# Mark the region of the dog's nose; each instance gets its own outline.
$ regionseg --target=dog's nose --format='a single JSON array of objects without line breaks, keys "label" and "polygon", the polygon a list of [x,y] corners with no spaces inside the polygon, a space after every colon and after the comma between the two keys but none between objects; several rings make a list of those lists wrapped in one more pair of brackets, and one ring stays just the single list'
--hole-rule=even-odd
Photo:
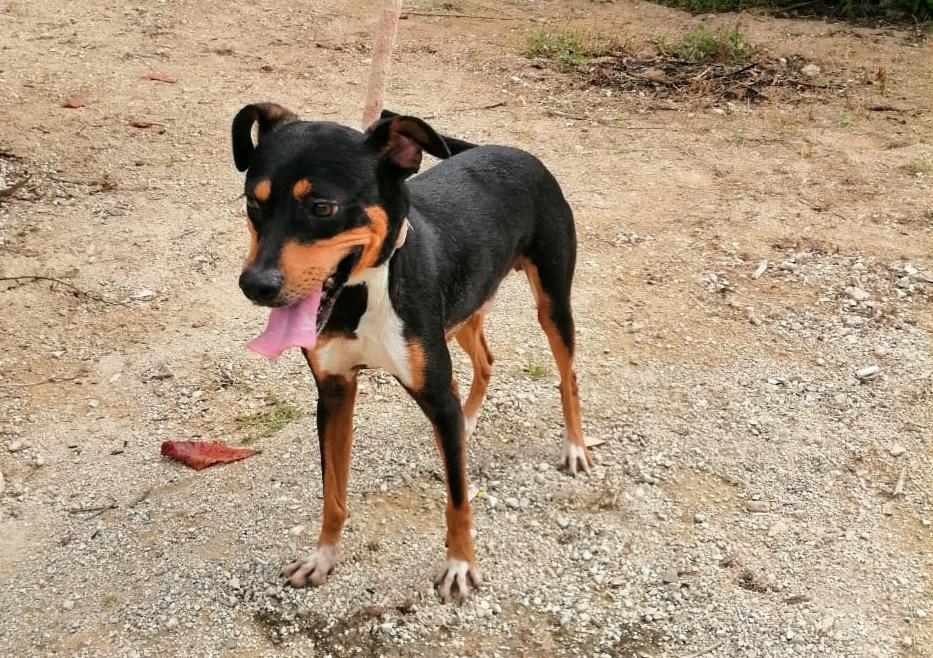
[{"label": "dog's nose", "polygon": [[253,268],[247,268],[240,275],[239,284],[245,295],[251,300],[258,303],[270,303],[276,299],[282,287],[283,279],[280,271],[273,269],[261,270]]}]

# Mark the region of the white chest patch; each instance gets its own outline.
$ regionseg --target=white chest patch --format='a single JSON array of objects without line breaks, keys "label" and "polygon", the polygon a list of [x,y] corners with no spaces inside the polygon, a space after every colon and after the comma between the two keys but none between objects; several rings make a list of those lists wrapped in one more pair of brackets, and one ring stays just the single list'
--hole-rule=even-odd
[{"label": "white chest patch", "polygon": [[397,377],[406,387],[411,387],[413,383],[408,347],[403,336],[403,323],[394,310],[388,292],[388,262],[379,267],[366,270],[363,274],[348,280],[347,285],[365,284],[367,288],[367,307],[359,322],[356,332],[356,338],[335,337],[328,340],[315,349],[314,355],[320,369],[329,374],[351,377],[355,369],[361,366],[385,369]]}]

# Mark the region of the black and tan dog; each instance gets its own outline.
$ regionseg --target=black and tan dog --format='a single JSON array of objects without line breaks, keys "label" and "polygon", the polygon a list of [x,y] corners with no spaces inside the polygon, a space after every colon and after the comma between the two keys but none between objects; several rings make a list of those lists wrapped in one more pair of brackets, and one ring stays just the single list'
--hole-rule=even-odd
[{"label": "black and tan dog", "polygon": [[[447,558],[435,582],[441,599],[464,598],[480,583],[471,537],[471,510],[467,491],[466,442],[474,429],[491,373],[492,356],[484,336],[484,316],[501,281],[513,268],[525,272],[537,300],[538,318],[546,334],[559,371],[565,431],[561,463],[571,474],[590,470],[591,461],[582,434],[574,365],[575,332],[570,303],[577,240],[572,212],[552,174],[533,155],[510,147],[480,146],[439,136],[422,119],[387,114],[364,133],[330,122],[305,122],[275,103],[244,106],[232,123],[233,150],[237,169],[246,171],[245,192],[252,242],[239,283],[253,302],[272,308],[268,330],[250,346],[271,359],[292,345],[302,348],[318,387],[317,421],[324,491],[323,520],[316,551],[284,569],[291,585],[323,584],[336,562],[337,546],[347,514],[347,490],[358,370],[381,367],[395,376],[431,421],[447,474]],[[462,408],[447,346],[454,337],[472,361],[473,379],[468,399]],[[420,167],[423,150],[444,160],[426,172],[407,181]],[[252,130],[258,122],[258,141],[254,144]]]}]

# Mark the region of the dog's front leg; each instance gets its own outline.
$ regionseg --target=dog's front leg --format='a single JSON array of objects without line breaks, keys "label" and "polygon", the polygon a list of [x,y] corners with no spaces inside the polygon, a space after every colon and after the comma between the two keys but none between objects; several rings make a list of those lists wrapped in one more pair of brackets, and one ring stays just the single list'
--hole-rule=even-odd
[{"label": "dog's front leg", "polygon": [[323,485],[323,518],[316,550],[303,558],[288,565],[283,573],[293,587],[324,584],[337,559],[337,547],[348,512],[347,503],[347,493],[351,456],[354,407],[357,389],[357,381],[355,373],[349,380],[336,375],[316,380],[318,389],[317,425],[320,448]]},{"label": "dog's front leg", "polygon": [[473,588],[481,585],[481,576],[477,568],[471,533],[472,517],[468,493],[466,436],[462,409],[451,374],[449,354],[445,352],[435,357],[445,362],[440,364],[429,364],[424,388],[419,391],[411,391],[419,405],[433,425],[435,439],[445,465],[448,498],[446,508],[447,542],[447,559],[442,565],[435,580],[435,586],[442,601],[468,598]]}]

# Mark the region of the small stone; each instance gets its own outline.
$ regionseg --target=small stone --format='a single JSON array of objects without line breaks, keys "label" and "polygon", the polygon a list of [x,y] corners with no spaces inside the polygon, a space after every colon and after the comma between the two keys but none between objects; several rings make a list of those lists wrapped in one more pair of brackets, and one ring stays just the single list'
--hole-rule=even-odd
[{"label": "small stone", "polygon": [[41,467],[45,465],[46,461],[44,457],[40,454],[34,457],[33,462],[34,466],[39,467]]},{"label": "small stone", "polygon": [[901,277],[897,280],[896,284],[898,288],[903,289],[909,289],[911,281],[909,277],[905,276],[906,277]]},{"label": "small stone", "polygon": [[833,627],[835,623],[835,619],[832,615],[828,615],[823,617],[820,621],[817,626],[817,630],[819,634],[824,635],[828,634]]},{"label": "small stone", "polygon": [[774,537],[784,532],[787,528],[787,524],[783,519],[779,519],[772,524],[768,529],[767,534],[768,537]]},{"label": "small stone", "polygon": [[25,446],[22,441],[16,440],[9,444],[8,449],[9,453],[14,453],[19,452],[25,449]]},{"label": "small stone", "polygon": [[487,495],[486,497],[487,505],[491,508],[495,508],[498,504],[498,498],[493,495]]},{"label": "small stone", "polygon": [[557,521],[558,526],[562,529],[566,529],[570,524],[570,520],[565,517],[561,517],[557,519]]},{"label": "small stone", "polygon": [[788,629],[785,634],[784,636],[787,641],[790,641],[794,639],[795,635],[793,631],[794,630]]},{"label": "small stone", "polygon": [[874,348],[874,355],[879,358],[884,358],[887,354],[887,350],[883,345],[879,345]]},{"label": "small stone", "polygon": [[694,523],[701,524],[706,522],[707,518],[705,514],[700,513],[696,513],[693,518]]},{"label": "small stone", "polygon": [[304,533],[306,527],[303,525],[297,525],[291,528],[290,528],[288,532],[289,536],[293,537],[297,537]]},{"label": "small stone", "polygon": [[538,464],[537,469],[540,472],[545,472],[551,469],[550,465],[542,462]]},{"label": "small stone", "polygon": [[230,588],[239,590],[241,585],[239,579],[236,577],[234,577],[229,580],[228,584]]},{"label": "small stone", "polygon": [[895,506],[893,502],[886,502],[882,507],[882,513],[887,516],[893,516],[895,512]]},{"label": "small stone", "polygon": [[866,301],[870,298],[870,294],[862,288],[855,286],[850,286],[845,289],[846,296],[859,302]]},{"label": "small stone", "polygon": [[897,444],[893,444],[888,447],[888,453],[893,457],[899,457],[906,453],[906,449],[901,445]]},{"label": "small stone", "polygon": [[506,506],[512,509],[517,509],[520,507],[520,503],[518,499],[514,497],[510,497],[505,500]]},{"label": "small stone", "polygon": [[151,299],[156,295],[153,291],[147,288],[141,288],[132,294],[132,299],[137,300],[147,300]]},{"label": "small stone", "polygon": [[679,582],[679,576],[677,570],[673,569],[668,569],[663,572],[661,576],[663,584],[670,584]]},{"label": "small stone", "polygon": [[808,63],[807,65],[803,66],[800,70],[802,74],[808,77],[814,77],[818,76],[821,72],[820,67],[812,63]]},{"label": "small stone", "polygon": [[747,511],[755,513],[765,513],[770,511],[770,504],[766,501],[748,500],[745,504]]},{"label": "small stone", "polygon": [[62,605],[63,610],[64,610],[68,611],[73,609],[75,605],[75,604],[73,600],[70,599],[65,601]]},{"label": "small stone", "polygon": [[880,367],[874,364],[857,369],[854,375],[862,382],[874,380],[880,376]]},{"label": "small stone", "polygon": [[179,623],[176,617],[171,617],[166,623],[166,628],[169,630],[173,630],[178,627]]},{"label": "small stone", "polygon": [[916,610],[915,614],[917,618],[922,619],[926,618],[928,615],[927,611],[924,609],[919,609],[917,610]]},{"label": "small stone", "polygon": [[91,408],[97,408],[99,405],[99,401],[95,399],[92,399],[88,401],[88,406]]}]

